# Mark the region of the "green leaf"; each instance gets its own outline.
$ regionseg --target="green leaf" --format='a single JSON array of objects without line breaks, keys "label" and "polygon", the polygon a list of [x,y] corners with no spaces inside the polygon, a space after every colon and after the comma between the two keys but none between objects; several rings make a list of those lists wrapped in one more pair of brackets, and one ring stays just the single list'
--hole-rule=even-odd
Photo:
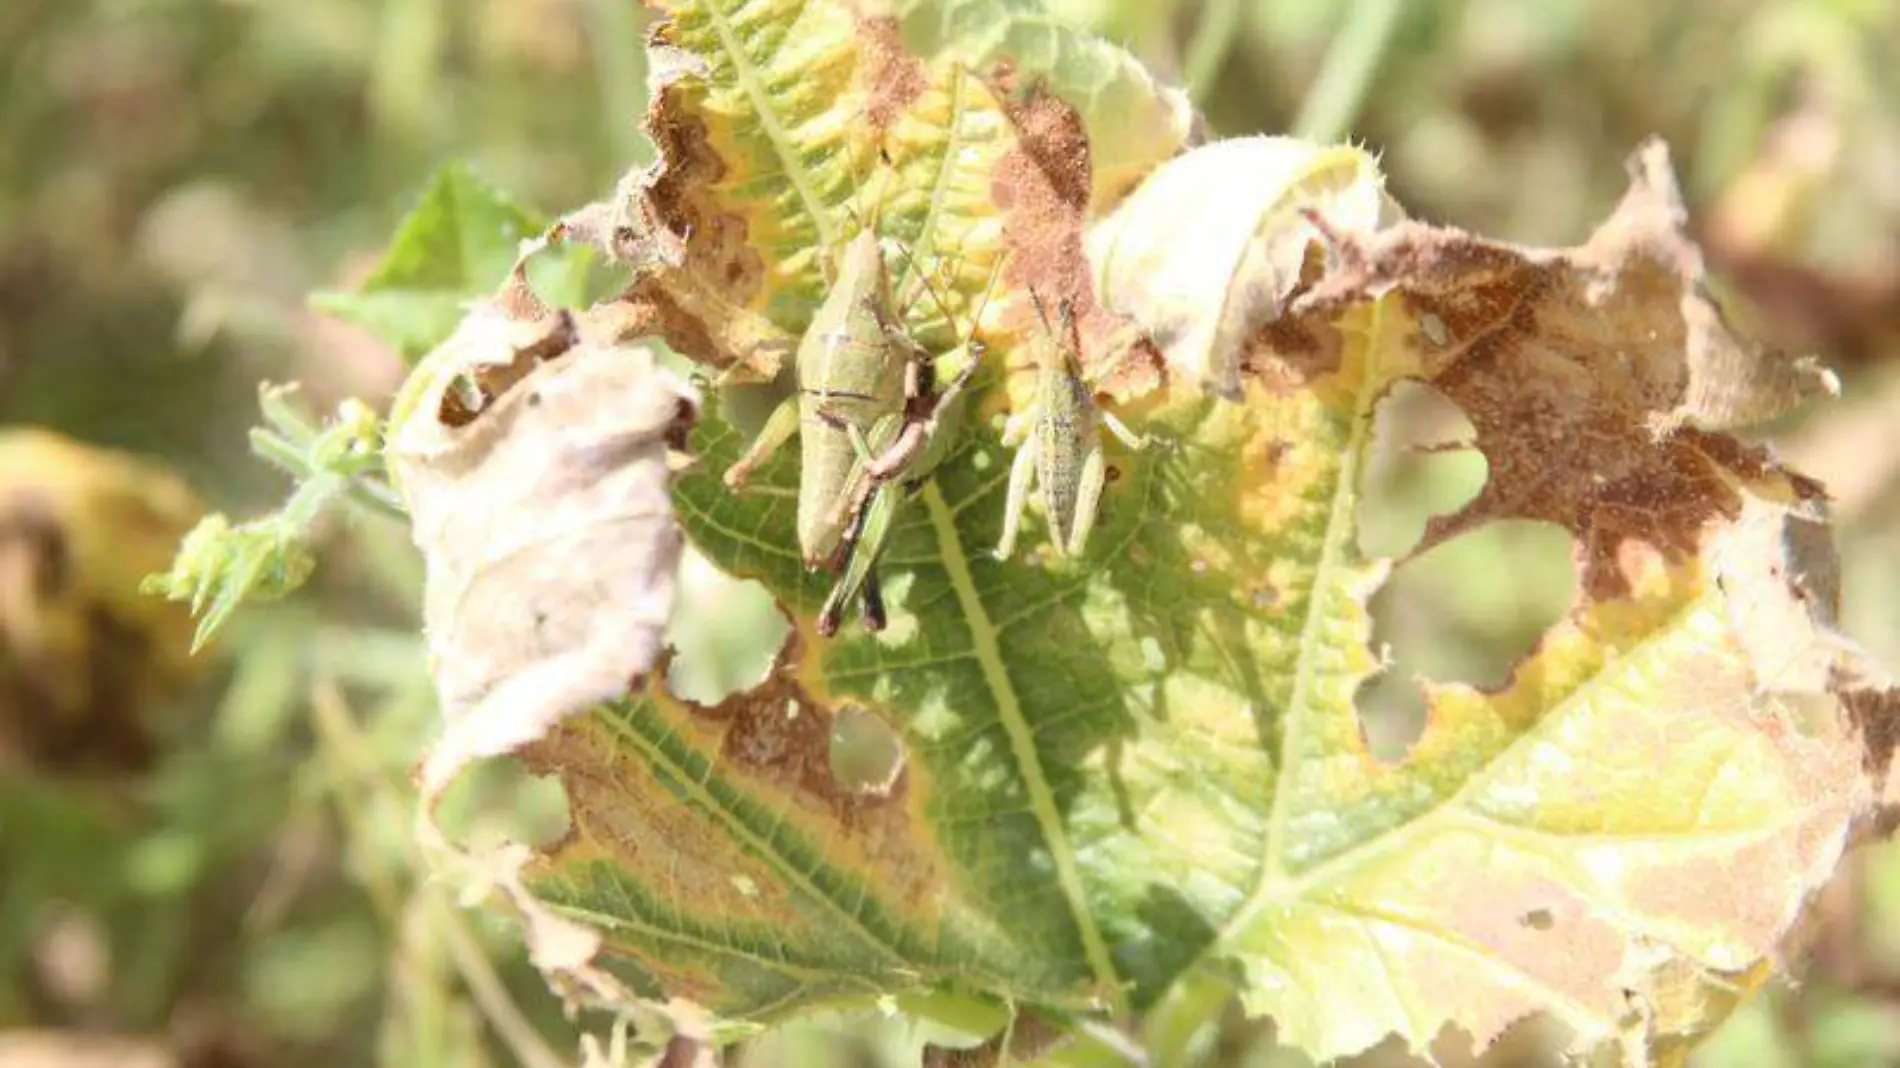
[{"label": "green leaf", "polygon": [[[539,853],[514,848],[497,877],[551,972],[610,1001],[665,1005],[678,1021],[770,1024],[818,1008],[969,996],[1080,1027],[1130,1026],[1166,1065],[1233,999],[1320,1060],[1356,1052],[1394,1035],[1419,1050],[1455,1026],[1481,1047],[1527,1015],[1555,1016],[1581,1051],[1609,1050],[1634,1063],[1675,1058],[1783,965],[1790,933],[1886,793],[1900,691],[1831,627],[1833,564],[1816,485],[1721,432],[1735,419],[1788,408],[1828,379],[1733,336],[1710,303],[1664,153],[1645,150],[1629,198],[1585,245],[1531,250],[1393,218],[1364,155],[1294,142],[1241,198],[1216,199],[1235,171],[1184,155],[1165,198],[1104,220],[1097,145],[1150,145],[1144,174],[1176,149],[1153,93],[1099,108],[1014,73],[1065,70],[1068,44],[1026,3],[943,4],[949,32],[920,36],[844,1],[667,0],[665,84],[649,117],[662,161],[629,188],[636,212],[688,236],[683,258],[644,263],[620,303],[579,316],[579,332],[645,322],[707,368],[744,363],[717,311],[735,307],[799,335],[853,211],[911,253],[891,263],[902,281],[927,271],[952,314],[903,308],[916,338],[940,354],[975,324],[987,343],[965,414],[946,417],[947,452],[898,510],[884,566],[889,628],[820,638],[815,617],[832,577],[804,571],[793,526],[800,485],[795,449],[764,463],[743,495],[722,484],[747,437],[709,402],[671,485],[671,506],[691,543],[726,574],[763,584],[792,622],[791,636],[759,684],[704,706],[669,691],[666,670],[585,676],[624,698],[547,708],[574,680],[556,675],[523,708],[518,758],[566,788],[571,833]],[[1418,552],[1498,519],[1554,523],[1574,539],[1579,591],[1571,612],[1498,686],[1432,682],[1425,733],[1402,760],[1369,753],[1354,698],[1379,669],[1367,604],[1396,563],[1362,555],[1354,526],[1378,403],[1406,379],[1436,388],[1467,414],[1490,475],[1476,500],[1430,525]],[[1013,459],[994,416],[1028,410],[1043,376],[1022,373],[1041,303],[1070,307],[1097,400],[1151,440],[1135,453],[1104,437],[1110,479],[1086,555],[994,557]],[[529,543],[574,529],[567,511],[492,516],[500,491],[438,506]],[[903,743],[895,776],[833,765],[875,720]],[[485,621],[433,585],[432,634]],[[543,617],[580,629],[538,600],[533,618],[500,621],[546,641]],[[1191,279],[1168,293],[1141,289],[1149,262]],[[510,410],[506,387],[457,432],[484,441],[483,412]],[[593,554],[568,554],[547,574],[583,581]],[[1104,232],[1115,248],[1092,269],[1087,248]],[[480,696],[523,682],[484,676]],[[1031,507],[1026,542],[1046,534]]]},{"label": "green leaf", "polygon": [[141,591],[188,604],[198,622],[191,645],[194,652],[205,645],[245,603],[283,598],[303,585],[315,568],[314,528],[321,517],[346,498],[385,515],[403,516],[392,490],[381,480],[382,423],[366,405],[353,399],[339,404],[337,417],[320,427],[310,423],[287,399],[296,387],[265,385],[260,390],[260,404],[267,426],[251,431],[252,450],[296,479],[296,488],[277,511],[234,525],[222,514],[207,515],[184,537],[168,572],[147,576]]},{"label": "green leaf", "polygon": [[[312,296],[314,306],[363,327],[396,348],[411,363],[448,337],[460,321],[468,298],[501,285],[518,259],[521,242],[538,235],[547,223],[483,179],[466,163],[453,161],[442,166],[432,178],[414,209],[404,218],[378,266],[356,291],[325,291]],[[557,304],[571,292],[546,296]]]}]

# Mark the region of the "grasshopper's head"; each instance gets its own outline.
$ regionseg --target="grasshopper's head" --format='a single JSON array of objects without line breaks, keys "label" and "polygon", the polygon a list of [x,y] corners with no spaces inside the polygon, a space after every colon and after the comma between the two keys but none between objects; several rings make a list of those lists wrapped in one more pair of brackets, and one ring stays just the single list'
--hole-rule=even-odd
[{"label": "grasshopper's head", "polygon": [[859,231],[838,254],[831,286],[834,291],[842,291],[856,295],[860,299],[882,296],[881,288],[888,286],[888,278],[881,245],[876,231],[867,227]]},{"label": "grasshopper's head", "polygon": [[1046,305],[1038,292],[1032,288],[1030,295],[1041,328],[1030,340],[1031,350],[1035,357],[1033,365],[1040,371],[1080,374],[1080,337],[1073,309],[1073,301],[1066,296],[1058,300],[1055,321],[1051,321]]}]

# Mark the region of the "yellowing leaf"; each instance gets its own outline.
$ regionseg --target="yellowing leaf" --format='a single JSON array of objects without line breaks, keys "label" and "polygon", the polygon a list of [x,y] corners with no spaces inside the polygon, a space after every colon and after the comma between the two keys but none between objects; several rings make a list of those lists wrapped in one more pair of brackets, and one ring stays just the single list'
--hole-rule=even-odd
[{"label": "yellowing leaf", "polygon": [[[954,313],[995,297],[973,415],[946,417],[946,454],[896,510],[884,568],[889,628],[820,639],[814,617],[833,577],[804,571],[793,526],[801,480],[789,449],[735,495],[719,477],[748,444],[717,404],[695,426],[670,502],[686,535],[721,571],[763,584],[794,626],[759,683],[706,706],[670,692],[665,661],[612,660],[639,680],[621,697],[555,683],[519,695],[507,748],[568,791],[571,834],[510,870],[516,911],[592,931],[560,942],[617,985],[590,985],[593,999],[692,1007],[728,1022],[767,1024],[819,1006],[979,995],[1059,1021],[1137,1027],[1157,1064],[1232,994],[1317,1058],[1353,1053],[1394,1034],[1416,1050],[1456,1026],[1481,1043],[1531,1013],[1569,1024],[1577,1047],[1640,1064],[1673,1057],[1788,959],[1804,908],[1889,793],[1894,689],[1833,626],[1821,488],[1720,431],[1827,386],[1824,375],[1733,338],[1708,302],[1661,148],[1645,152],[1629,198],[1586,245],[1533,250],[1392,218],[1363,155],[1272,141],[1203,151],[1155,175],[1102,225],[1101,301],[1083,236],[1098,215],[1095,141],[1113,142],[1116,115],[1003,76],[980,19],[939,34],[941,54],[846,3],[673,2],[660,35],[667,74],[650,118],[662,159],[629,188],[637,217],[685,240],[684,255],[645,261],[620,302],[567,320],[525,318],[458,358],[423,380],[412,417],[481,427],[523,390],[524,354],[649,328],[701,366],[766,368],[705,314],[725,303],[795,336],[805,328],[850,206],[880,205],[879,231],[927,254],[891,266],[937,278]],[[1353,528],[1377,403],[1404,380],[1425,382],[1465,410],[1490,470],[1479,497],[1430,526],[1421,549],[1496,518],[1541,520],[1572,534],[1580,582],[1574,608],[1496,690],[1434,682],[1426,732],[1403,760],[1382,763],[1367,751],[1354,697],[1378,669],[1366,602],[1399,562],[1362,556]],[[1109,480],[1086,556],[994,558],[1012,457],[989,414],[1016,391],[1035,297],[1074,309],[1090,385],[1150,443],[1138,452],[1106,440]],[[604,545],[592,543],[483,602],[431,595],[433,634],[483,627],[549,659],[583,648],[633,602],[584,583]],[[480,489],[479,532],[566,533],[542,498],[505,479]],[[833,755],[877,722],[903,743],[889,774],[872,774]],[[1255,176],[1219,206],[1198,204],[1199,167],[1234,158]],[[999,33],[1025,71],[1024,6],[969,4],[941,11],[1011,11]],[[1167,359],[1116,346],[1125,315],[1159,334]],[[535,645],[536,607],[571,607],[574,633]],[[451,706],[495,702],[488,669],[451,688]],[[456,529],[442,508],[417,509],[425,545]],[[929,311],[906,319],[935,353],[951,339]],[[629,391],[625,410],[651,430],[659,415]]]},{"label": "yellowing leaf", "polygon": [[149,462],[30,427],[0,430],[0,761],[70,768],[88,764],[119,770],[142,767],[155,752],[150,715],[204,668],[190,659],[191,619],[187,609],[140,596],[142,576],[163,567],[177,542],[196,520],[201,506],[195,494],[177,476]]},{"label": "yellowing leaf", "polygon": [[[647,123],[662,148],[662,162],[622,183],[612,212],[663,249],[684,238],[683,262],[641,267],[622,301],[623,330],[656,333],[703,363],[770,379],[819,304],[832,254],[863,224],[902,241],[907,258],[894,261],[906,318],[929,339],[947,344],[972,330],[970,322],[943,323],[943,313],[968,317],[1000,257],[1028,249],[1080,263],[1064,245],[1077,240],[1087,213],[1107,206],[1185,142],[1191,115],[1184,94],[1158,85],[1122,51],[1054,24],[1036,5],[1013,0],[985,0],[944,9],[916,4],[793,3],[788,0],[658,0],[661,75]],[[1024,287],[1039,280],[1049,300],[1087,290],[1083,277],[1049,277],[1032,265],[1009,270]],[[1111,134],[1098,141],[1080,135],[1080,124],[1099,114]],[[997,350],[1006,363],[1011,330]],[[1012,203],[1014,223],[997,206]]]}]

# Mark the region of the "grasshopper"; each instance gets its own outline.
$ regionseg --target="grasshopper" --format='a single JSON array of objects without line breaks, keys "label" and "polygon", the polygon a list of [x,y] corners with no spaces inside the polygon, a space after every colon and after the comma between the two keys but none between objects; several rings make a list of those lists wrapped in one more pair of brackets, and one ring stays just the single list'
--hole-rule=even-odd
[{"label": "grasshopper", "polygon": [[772,413],[755,441],[724,475],[728,487],[741,489],[754,468],[797,434],[802,447],[796,528],[799,549],[806,567],[848,571],[820,620],[820,633],[834,633],[846,601],[862,593],[866,627],[880,630],[884,618],[875,570],[898,499],[883,485],[909,470],[925,453],[938,428],[937,410],[956,398],[980,363],[972,357],[942,392],[935,390],[935,356],[908,335],[895,313],[888,272],[875,231],[867,226],[844,249],[833,286],[798,346],[794,364],[798,390]]},{"label": "grasshopper", "polygon": [[1079,335],[1067,300],[1059,307],[1060,331],[1051,328],[1039,297],[1031,293],[1043,331],[1031,343],[1037,377],[1034,398],[1028,410],[1012,418],[1003,435],[1003,445],[1019,448],[1011,470],[1005,507],[1004,530],[994,554],[999,561],[1013,554],[1020,522],[1033,484],[1039,491],[1053,545],[1060,556],[1080,556],[1095,521],[1100,495],[1106,480],[1106,462],[1098,427],[1105,426],[1132,450],[1145,447],[1146,439],[1133,433],[1112,414],[1099,409],[1081,369]]}]

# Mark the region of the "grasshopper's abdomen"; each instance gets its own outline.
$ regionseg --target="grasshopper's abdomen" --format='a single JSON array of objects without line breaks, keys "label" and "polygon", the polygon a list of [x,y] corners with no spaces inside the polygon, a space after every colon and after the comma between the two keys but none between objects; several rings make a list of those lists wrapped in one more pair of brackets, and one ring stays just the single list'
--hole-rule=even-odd
[{"label": "grasshopper's abdomen", "polygon": [[1035,430],[1037,436],[1037,477],[1053,542],[1062,547],[1069,546],[1079,518],[1080,479],[1089,450],[1096,445],[1098,432],[1096,412],[1092,395],[1082,380],[1063,369],[1044,370],[1039,388],[1039,410]]}]

